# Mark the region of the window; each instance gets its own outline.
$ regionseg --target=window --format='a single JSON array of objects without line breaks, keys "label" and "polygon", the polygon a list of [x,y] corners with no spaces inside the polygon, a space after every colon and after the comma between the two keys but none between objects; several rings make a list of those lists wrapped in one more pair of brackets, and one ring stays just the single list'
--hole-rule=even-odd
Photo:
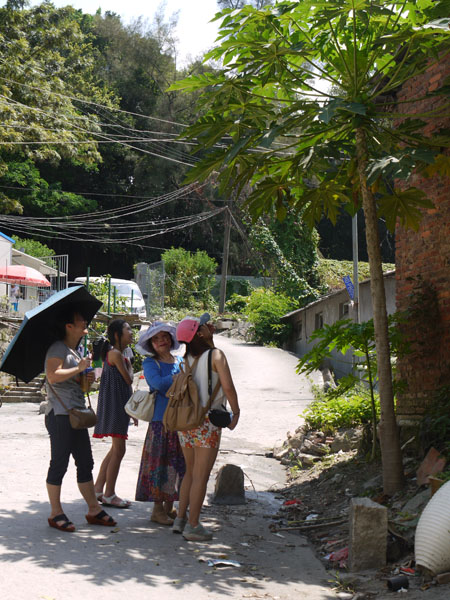
[{"label": "window", "polygon": [[315,330],[323,328],[323,312],[320,312],[315,314]]},{"label": "window", "polygon": [[302,320],[296,322],[294,328],[297,341],[298,340],[302,339],[302,333],[303,325]]},{"label": "window", "polygon": [[339,303],[339,319],[341,319],[349,316],[349,302]]}]

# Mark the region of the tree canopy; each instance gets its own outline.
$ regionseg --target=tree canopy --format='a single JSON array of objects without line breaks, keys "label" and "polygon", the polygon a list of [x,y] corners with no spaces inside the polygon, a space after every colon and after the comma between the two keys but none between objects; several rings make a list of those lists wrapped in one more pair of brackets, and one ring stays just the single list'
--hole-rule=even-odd
[{"label": "tree canopy", "polygon": [[[279,220],[285,219],[289,209],[301,213],[304,220],[313,226],[324,214],[334,223],[342,206],[353,215],[361,205],[364,211],[370,272],[381,408],[380,435],[385,493],[392,493],[403,485],[403,472],[394,405],[387,315],[377,219],[382,215],[391,231],[398,220],[405,227],[417,228],[423,208],[433,206],[425,194],[410,184],[398,189],[394,185],[394,179],[408,179],[413,170],[449,171],[450,159],[442,150],[450,147],[450,138],[445,131],[427,138],[424,134],[426,119],[443,117],[449,113],[448,85],[435,92],[426,91],[406,110],[398,110],[397,89],[424,72],[449,51],[449,0],[415,2],[383,0],[304,0],[300,2],[283,1],[260,10],[248,5],[238,11],[228,8],[220,14],[219,45],[206,55],[223,65],[217,72],[195,75],[174,85],[172,89],[201,90],[202,116],[183,135],[198,142],[202,151],[201,159],[189,173],[188,181],[205,178],[215,173],[222,190],[234,188],[240,191],[250,187],[247,203],[255,220],[275,209]],[[436,92],[445,99],[432,107],[426,103]]]}]

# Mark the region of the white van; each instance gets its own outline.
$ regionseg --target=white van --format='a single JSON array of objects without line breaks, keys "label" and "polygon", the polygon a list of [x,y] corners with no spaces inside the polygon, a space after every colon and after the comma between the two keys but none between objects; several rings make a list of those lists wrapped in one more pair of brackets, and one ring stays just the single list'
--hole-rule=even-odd
[{"label": "white van", "polygon": [[[130,312],[138,314],[140,318],[147,319],[146,305],[140,289],[136,282],[129,280],[115,278],[111,278],[111,284],[116,290],[116,297],[121,297],[126,299],[126,306],[129,311]],[[89,282],[99,282],[106,281],[108,278],[95,276],[89,278]],[[73,283],[86,285],[86,277],[76,277]],[[111,294],[111,310],[113,307],[113,299]],[[103,310],[106,308],[104,305]]]}]

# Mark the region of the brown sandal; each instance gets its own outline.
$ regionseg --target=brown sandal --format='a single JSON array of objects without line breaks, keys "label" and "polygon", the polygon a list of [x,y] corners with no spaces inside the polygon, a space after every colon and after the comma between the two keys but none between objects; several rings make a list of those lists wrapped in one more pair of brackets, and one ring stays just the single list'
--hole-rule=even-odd
[{"label": "brown sandal", "polygon": [[[84,516],[89,524],[105,526],[114,526],[118,523],[109,515],[103,510],[96,515],[92,516],[88,514]],[[108,517],[105,521],[104,517]]]}]

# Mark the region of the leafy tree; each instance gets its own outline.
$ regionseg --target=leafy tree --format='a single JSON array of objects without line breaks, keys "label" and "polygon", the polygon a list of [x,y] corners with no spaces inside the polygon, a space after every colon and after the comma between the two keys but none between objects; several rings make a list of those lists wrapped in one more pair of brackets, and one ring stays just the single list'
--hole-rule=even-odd
[{"label": "leafy tree", "polygon": [[[13,2],[0,9],[0,51],[2,99],[0,106],[0,178],[7,176],[11,162],[10,178],[20,185],[26,184],[34,189],[35,201],[41,193],[39,175],[32,173],[20,183],[20,162],[26,162],[25,168],[31,168],[32,162],[48,161],[56,166],[63,158],[87,168],[94,168],[100,159],[96,142],[100,130],[99,119],[79,104],[78,100],[86,100],[111,105],[111,100],[93,76],[96,57],[92,47],[90,38],[82,33],[77,17],[78,13],[71,7],[56,10],[49,2],[26,10],[18,10],[21,3]],[[10,189],[0,193],[0,201],[6,211],[21,211],[20,198]],[[71,197],[62,200],[63,205],[70,204]],[[45,203],[45,191],[40,200]],[[70,211],[75,212],[77,207],[72,206]]]},{"label": "leafy tree", "polygon": [[284,341],[286,341],[292,330],[291,324],[286,322],[280,323],[281,317],[297,307],[297,302],[293,299],[281,293],[274,292],[273,290],[266,288],[257,288],[251,294],[247,301],[247,305],[245,311],[251,324],[250,331],[255,342],[260,344],[281,346]]},{"label": "leafy tree", "polygon": [[55,251],[44,244],[40,242],[30,238],[21,238],[16,236],[14,237],[15,243],[15,248],[22,251],[27,254],[38,258],[51,256],[55,255]]},{"label": "leafy tree", "polygon": [[[299,359],[296,372],[310,374],[315,370],[320,369],[325,359],[331,357],[333,350],[345,355],[348,351],[360,359],[359,365],[365,366],[359,374],[352,372],[340,378],[338,389],[328,391],[328,397],[336,397],[361,386],[361,381],[365,382],[369,391],[371,405],[372,439],[372,459],[375,459],[377,438],[377,405],[375,395],[375,390],[378,379],[375,342],[374,325],[373,318],[363,323],[358,323],[348,320],[340,320],[331,325],[325,325],[311,334],[309,340],[313,342],[317,340],[316,344]],[[404,320],[400,314],[390,315],[389,322],[389,336],[391,348],[391,358],[393,359],[408,351],[408,346],[400,332],[398,324]]]},{"label": "leafy tree", "polygon": [[275,4],[275,0],[217,0],[217,3],[220,9],[224,9],[229,8],[234,10],[237,9],[242,9],[244,6],[249,5],[254,7],[260,9],[266,6],[271,6]]},{"label": "leafy tree", "polygon": [[215,260],[208,256],[206,252],[198,250],[194,253],[181,248],[172,248],[164,252],[161,257],[164,263],[165,273],[165,291],[170,307],[192,309],[201,308],[206,309],[210,307],[212,303],[211,290],[215,282],[214,275],[218,266]]},{"label": "leafy tree", "polygon": [[275,207],[279,218],[283,220],[289,207],[303,213],[303,218],[312,225],[324,214],[334,222],[342,204],[352,214],[362,205],[365,216],[377,354],[381,412],[380,429],[384,489],[389,495],[403,486],[403,471],[398,431],[395,417],[389,349],[388,326],[379,244],[378,217],[383,216],[392,230],[397,220],[405,227],[418,227],[421,209],[431,204],[419,190],[407,186],[400,190],[392,188],[392,180],[400,178],[407,179],[413,169],[435,169],[434,162],[448,168],[450,158],[441,154],[442,148],[450,145],[448,136],[425,137],[422,131],[427,117],[438,118],[448,114],[448,98],[419,114],[412,103],[406,113],[396,111],[396,89],[440,60],[440,55],[448,51],[448,1],[425,0],[415,3],[393,0],[329,0],[325,2],[305,0],[301,2],[279,2],[275,9],[258,10],[246,5],[239,11],[223,10],[220,34],[221,44],[205,57],[223,62],[220,72],[191,77],[175,85],[172,89],[202,90],[203,114],[186,134],[198,141],[204,153],[189,175],[189,180],[202,179],[217,171],[222,188],[253,186],[248,203],[255,219]]}]

